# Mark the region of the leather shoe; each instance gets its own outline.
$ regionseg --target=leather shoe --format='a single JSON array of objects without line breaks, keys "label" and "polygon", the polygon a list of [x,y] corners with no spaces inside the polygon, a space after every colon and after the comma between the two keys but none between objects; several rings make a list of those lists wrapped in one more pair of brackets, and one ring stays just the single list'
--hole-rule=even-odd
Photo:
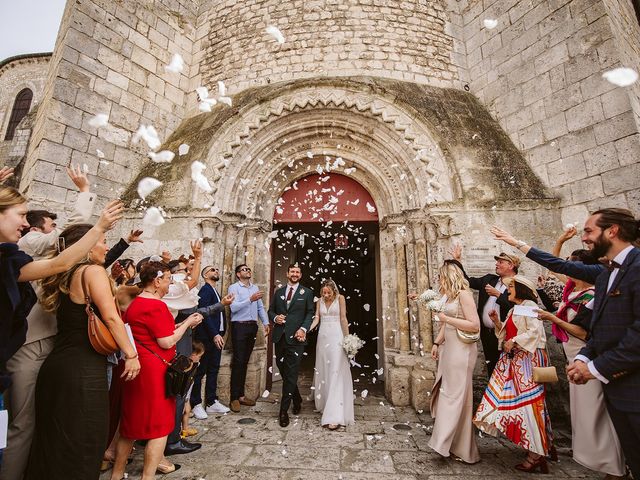
[{"label": "leather shoe", "polygon": [[293,402],[292,412],[294,415],[298,415],[301,411],[302,406],[301,402]]},{"label": "leather shoe", "polygon": [[242,405],[249,406],[255,406],[256,404],[257,403],[253,400],[243,397],[239,399],[239,403]]},{"label": "leather shoe", "polygon": [[230,410],[236,413],[240,412],[240,408],[241,409],[239,400],[232,400],[230,404]]},{"label": "leather shoe", "polygon": [[289,424],[289,417],[287,412],[285,412],[281,411],[279,415],[279,425],[284,428],[285,426],[286,428]]},{"label": "leather shoe", "polygon": [[185,454],[190,453],[201,448],[202,444],[195,442],[189,442],[183,439],[175,443],[169,444],[165,447],[164,454],[166,456],[180,454]]}]

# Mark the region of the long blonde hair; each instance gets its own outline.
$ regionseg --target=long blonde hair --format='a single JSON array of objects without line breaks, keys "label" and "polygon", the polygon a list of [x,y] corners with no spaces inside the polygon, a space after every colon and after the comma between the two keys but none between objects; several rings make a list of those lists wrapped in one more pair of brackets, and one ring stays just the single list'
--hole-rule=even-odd
[{"label": "long blonde hair", "polygon": [[[68,270],[52,276],[44,278],[41,282],[42,294],[39,300],[44,310],[48,312],[55,313],[59,307],[60,301],[60,293],[69,295],[69,289],[71,280],[76,272],[81,266],[93,264],[87,255],[82,261],[78,263]],[[50,259],[58,255],[58,253],[76,242],[86,234],[93,226],[89,224],[74,224],[65,229],[59,236],[58,247],[50,256]]]},{"label": "long blonde hair", "polygon": [[330,289],[333,293],[333,297],[334,299],[338,298],[339,292],[339,291],[335,282],[331,279],[327,279],[322,282],[320,292],[322,292],[322,289],[326,287]]},{"label": "long blonde hair", "polygon": [[449,300],[454,300],[459,295],[460,291],[469,289],[469,282],[466,280],[462,271],[458,266],[453,263],[444,261],[446,262],[440,267],[439,272],[440,287],[443,294],[445,294]]},{"label": "long blonde hair", "polygon": [[27,202],[27,199],[16,189],[12,187],[0,186],[0,212],[3,212],[7,209],[13,206],[22,204]]}]

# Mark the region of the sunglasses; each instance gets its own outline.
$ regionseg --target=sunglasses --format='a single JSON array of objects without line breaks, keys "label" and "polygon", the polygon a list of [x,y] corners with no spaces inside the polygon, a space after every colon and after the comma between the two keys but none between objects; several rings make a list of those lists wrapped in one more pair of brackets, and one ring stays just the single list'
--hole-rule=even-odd
[{"label": "sunglasses", "polygon": [[242,268],[238,271],[250,272],[252,271],[251,268],[245,267]]}]

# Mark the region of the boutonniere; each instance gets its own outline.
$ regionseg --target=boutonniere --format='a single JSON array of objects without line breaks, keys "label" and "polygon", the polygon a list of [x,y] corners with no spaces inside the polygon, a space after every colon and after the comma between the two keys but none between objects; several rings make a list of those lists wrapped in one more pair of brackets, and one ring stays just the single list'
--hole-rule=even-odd
[{"label": "boutonniere", "polygon": [[618,296],[622,295],[621,294],[620,290],[616,289],[614,289],[608,293],[608,296],[613,297]]},{"label": "boutonniere", "polygon": [[300,294],[304,294],[305,292],[304,288],[303,290],[302,288],[300,291]]},{"label": "boutonniere", "polygon": [[283,294],[280,298],[283,300],[285,300],[285,296]]}]

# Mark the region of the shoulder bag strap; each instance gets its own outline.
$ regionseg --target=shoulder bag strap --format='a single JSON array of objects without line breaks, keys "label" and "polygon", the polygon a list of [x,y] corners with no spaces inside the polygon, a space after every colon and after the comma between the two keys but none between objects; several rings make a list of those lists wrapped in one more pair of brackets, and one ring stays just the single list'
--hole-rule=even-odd
[{"label": "shoulder bag strap", "polygon": [[160,356],[151,349],[144,344],[140,343],[136,343],[139,345],[143,347],[150,352],[155,356],[161,360],[162,362],[168,366],[171,366],[171,363],[166,361],[165,359]]}]

